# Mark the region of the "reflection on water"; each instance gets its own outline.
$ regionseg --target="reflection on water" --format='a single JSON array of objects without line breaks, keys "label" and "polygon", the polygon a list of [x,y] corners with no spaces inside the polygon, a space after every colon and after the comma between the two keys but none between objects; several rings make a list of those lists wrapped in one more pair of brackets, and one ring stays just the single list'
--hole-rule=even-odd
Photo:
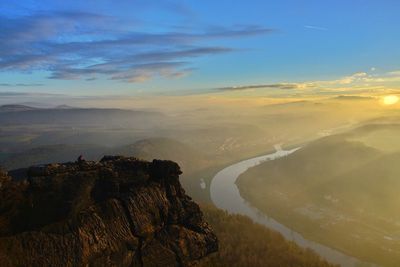
[{"label": "reflection on water", "polygon": [[311,248],[328,261],[335,264],[339,264],[345,267],[366,266],[377,266],[375,265],[364,265],[360,260],[318,243],[306,239],[300,234],[281,224],[264,214],[244,200],[241,196],[235,182],[239,176],[249,168],[260,164],[265,161],[272,160],[286,156],[301,148],[289,150],[282,150],[280,146],[276,146],[277,151],[274,153],[242,161],[232,165],[218,172],[212,180],[210,188],[211,198],[214,204],[219,208],[233,214],[240,214],[250,217],[253,221],[266,226],[279,232],[287,239],[295,242],[302,247]]}]

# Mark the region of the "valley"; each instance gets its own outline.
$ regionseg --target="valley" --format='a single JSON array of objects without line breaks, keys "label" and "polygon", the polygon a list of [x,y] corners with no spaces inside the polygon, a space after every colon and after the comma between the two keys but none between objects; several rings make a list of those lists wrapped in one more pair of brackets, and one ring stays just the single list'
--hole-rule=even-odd
[{"label": "valley", "polygon": [[[286,239],[293,240],[301,246],[315,250],[318,254],[326,259],[337,259],[329,262],[341,264],[347,256],[340,256],[342,251],[347,252],[345,245],[327,242],[328,238],[339,235],[335,227],[344,221],[350,221],[340,209],[333,210],[306,202],[300,205],[306,198],[297,192],[315,187],[318,192],[322,190],[322,185],[308,187],[309,176],[297,171],[298,166],[306,166],[307,159],[318,160],[308,168],[321,175],[325,171],[335,177],[341,173],[350,172],[349,164],[337,162],[332,169],[327,162],[345,158],[355,160],[360,166],[394,151],[390,145],[394,139],[388,139],[388,143],[375,142],[381,135],[386,137],[393,136],[392,131],[398,131],[396,126],[385,123],[386,127],[375,131],[373,127],[358,122],[375,120],[382,112],[370,110],[369,115],[353,113],[350,119],[346,114],[357,105],[364,106],[366,100],[328,99],[316,101],[306,101],[250,107],[245,111],[236,112],[233,106],[223,106],[220,113],[202,110],[195,113],[163,111],[100,109],[96,110],[73,108],[56,111],[64,115],[56,122],[52,116],[46,117],[40,108],[29,109],[35,118],[30,118],[26,107],[3,110],[3,119],[9,115],[16,120],[4,123],[0,129],[1,154],[0,165],[9,170],[27,167],[31,165],[58,162],[75,161],[80,154],[87,160],[98,160],[105,155],[116,155],[133,156],[147,160],[155,158],[176,161],[182,168],[181,182],[187,193],[197,201],[209,205],[213,203],[224,210],[237,213],[215,203],[214,187],[215,176],[219,171],[244,159],[265,155],[266,151],[279,151],[290,150],[301,144],[302,148],[286,158],[297,156],[300,161],[285,169],[294,173],[288,173],[308,182],[299,184],[291,181],[282,185],[281,189],[265,189],[264,185],[255,183],[250,179],[248,184],[243,182],[244,177],[258,168],[269,164],[276,169],[284,159],[277,159],[263,163],[258,167],[252,168],[239,177],[237,183],[244,198],[277,221],[270,218],[265,220],[255,213],[239,213],[249,216],[255,221],[282,233]],[[318,238],[317,231],[313,230],[314,235],[308,235],[306,230],[314,228],[313,220],[325,220],[326,229],[334,230],[331,235],[321,230],[322,239]],[[324,187],[326,193],[315,200],[329,202],[333,206],[338,197]],[[363,237],[365,233],[372,237],[369,225],[359,231],[352,230],[356,236]],[[342,108],[343,116],[332,120],[332,113],[338,106]],[[366,261],[372,261],[370,258],[350,252],[348,253]],[[320,151],[329,151],[327,160],[320,156]],[[293,205],[288,201],[289,193],[294,194]],[[196,124],[192,124],[190,116],[197,116]],[[219,196],[230,197],[226,192],[220,191]],[[391,235],[385,235],[384,242],[389,242]],[[235,113],[240,120],[232,119],[231,113]],[[294,218],[297,225],[286,224]],[[295,210],[294,215],[288,215],[287,210]],[[359,143],[368,141],[370,145],[364,146]],[[280,169],[276,171],[281,175],[286,173]],[[289,229],[282,231],[286,225],[296,232]],[[344,191],[336,186],[335,191]],[[262,176],[263,170],[256,175]],[[258,189],[253,191],[253,185]],[[328,226],[333,223],[334,227]]]},{"label": "valley", "polygon": [[[310,143],[288,157],[263,163],[256,167],[250,169],[239,177],[237,182],[241,195],[251,203],[264,212],[285,225],[311,239],[335,248],[362,259],[385,266],[396,266],[400,259],[399,219],[396,212],[399,200],[396,188],[399,188],[398,171],[398,153],[392,151],[399,149],[393,142],[380,136],[398,136],[399,125],[387,124],[375,124],[362,126],[344,133],[325,137]],[[387,150],[389,141],[393,145]]]}]

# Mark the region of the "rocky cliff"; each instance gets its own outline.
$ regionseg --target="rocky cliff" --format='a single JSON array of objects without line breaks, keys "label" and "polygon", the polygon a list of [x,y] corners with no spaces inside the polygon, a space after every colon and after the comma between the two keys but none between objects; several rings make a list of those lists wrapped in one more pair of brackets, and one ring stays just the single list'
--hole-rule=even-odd
[{"label": "rocky cliff", "polygon": [[192,266],[200,259],[217,250],[217,239],[209,226],[204,220],[198,205],[187,196],[181,186],[178,179],[181,172],[179,166],[175,162],[155,160],[151,162],[143,161],[134,158],[116,157],[105,157],[99,162],[82,162],[36,166],[17,173],[28,178],[15,181],[0,170],[0,266]]}]

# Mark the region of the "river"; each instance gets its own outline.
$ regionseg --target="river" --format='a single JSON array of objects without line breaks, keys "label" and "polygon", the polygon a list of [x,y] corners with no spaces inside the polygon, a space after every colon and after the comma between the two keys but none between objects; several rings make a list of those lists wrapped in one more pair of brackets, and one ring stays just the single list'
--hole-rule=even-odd
[{"label": "river", "polygon": [[252,206],[242,198],[235,183],[238,177],[248,169],[258,165],[265,161],[274,160],[278,158],[284,157],[293,153],[300,148],[296,148],[291,150],[282,150],[280,145],[275,145],[276,152],[270,154],[249,159],[239,162],[225,168],[216,174],[211,182],[210,189],[211,198],[215,206],[232,214],[241,214],[249,217],[255,222],[264,225],[269,228],[279,232],[287,239],[293,241],[302,247],[312,249],[322,257],[331,263],[338,264],[344,267],[353,267],[358,266],[363,263],[363,266],[377,266],[373,264],[368,265],[356,258],[347,255],[339,251],[313,241],[305,239],[303,236],[264,214],[256,208]]}]

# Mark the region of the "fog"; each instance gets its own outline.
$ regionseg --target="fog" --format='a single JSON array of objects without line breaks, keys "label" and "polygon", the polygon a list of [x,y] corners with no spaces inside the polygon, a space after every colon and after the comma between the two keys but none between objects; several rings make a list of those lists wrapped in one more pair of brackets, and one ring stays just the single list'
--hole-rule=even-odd
[{"label": "fog", "polygon": [[212,203],[209,188],[214,175],[223,168],[238,161],[270,153],[281,147],[285,148],[302,147],[299,151],[284,159],[265,163],[246,172],[238,179],[238,186],[241,194],[252,205],[308,238],[329,247],[333,247],[361,260],[389,266],[400,259],[398,254],[400,243],[398,236],[400,231],[396,209],[399,200],[394,187],[398,186],[396,162],[400,146],[398,140],[400,116],[397,104],[385,105],[381,97],[337,96],[274,98],[269,97],[237,96],[233,94],[221,93],[185,96],[173,96],[93,102],[84,108],[72,101],[63,106],[33,105],[3,105],[0,110],[0,165],[9,170],[27,167],[34,164],[73,161],[81,154],[88,160],[99,160],[103,155],[112,154],[132,156],[150,160],[157,158],[174,160],[179,163],[184,173],[181,180],[186,190],[194,199],[203,203]]}]

